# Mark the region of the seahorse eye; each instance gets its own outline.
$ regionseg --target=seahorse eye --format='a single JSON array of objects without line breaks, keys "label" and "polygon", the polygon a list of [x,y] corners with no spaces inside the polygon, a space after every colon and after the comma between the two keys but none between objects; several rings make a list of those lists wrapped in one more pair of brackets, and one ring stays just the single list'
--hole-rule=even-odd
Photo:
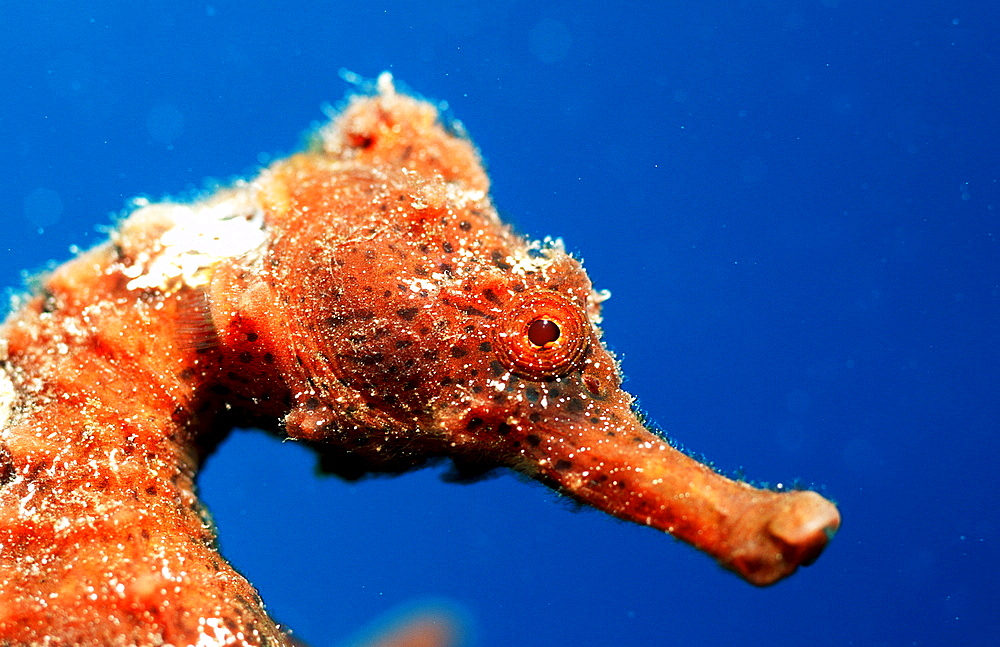
[{"label": "seahorse eye", "polygon": [[511,371],[529,379],[540,380],[565,374],[575,368],[583,356],[591,337],[590,323],[581,305],[565,295],[549,290],[540,289],[520,294],[500,318],[495,333],[495,345],[502,363]]},{"label": "seahorse eye", "polygon": [[530,342],[536,346],[540,347],[544,347],[559,340],[561,331],[557,323],[548,319],[541,318],[533,321],[528,328],[527,335]]}]

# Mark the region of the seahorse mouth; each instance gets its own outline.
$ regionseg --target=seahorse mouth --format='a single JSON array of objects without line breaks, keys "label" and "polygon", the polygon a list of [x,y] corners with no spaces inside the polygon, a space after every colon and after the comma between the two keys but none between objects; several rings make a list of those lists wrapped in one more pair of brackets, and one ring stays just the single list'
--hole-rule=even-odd
[{"label": "seahorse mouth", "polygon": [[835,505],[813,490],[773,491],[728,478],[675,448],[642,425],[632,413],[613,435],[603,431],[573,435],[571,441],[557,430],[547,429],[538,445],[537,464],[540,479],[552,482],[571,497],[618,517],[664,531],[714,557],[719,564],[756,586],[768,586],[815,562],[840,527],[840,514]]}]

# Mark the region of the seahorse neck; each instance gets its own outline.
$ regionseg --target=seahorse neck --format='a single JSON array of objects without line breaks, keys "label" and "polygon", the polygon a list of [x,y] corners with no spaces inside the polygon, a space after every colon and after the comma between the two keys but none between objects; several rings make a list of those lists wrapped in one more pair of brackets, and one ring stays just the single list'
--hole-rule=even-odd
[{"label": "seahorse neck", "polygon": [[[123,223],[110,243],[94,249],[64,265],[40,282],[40,288],[0,328],[0,566],[0,636],[20,635],[29,643],[51,631],[51,614],[59,614],[63,638],[93,639],[95,630],[111,643],[113,627],[128,627],[126,640],[139,644],[193,644],[207,629],[199,624],[233,616],[233,600],[242,601],[237,611],[241,633],[264,635],[283,645],[282,633],[266,618],[254,589],[216,554],[214,530],[195,494],[194,479],[202,454],[215,443],[211,435],[228,427],[225,395],[214,390],[224,354],[218,345],[202,278],[211,253],[196,259],[198,248],[174,249],[184,213],[169,205],[141,209]],[[39,599],[38,577],[67,582],[57,599]],[[87,578],[66,578],[70,570],[91,573]],[[38,542],[45,544],[46,559],[38,562]]]}]

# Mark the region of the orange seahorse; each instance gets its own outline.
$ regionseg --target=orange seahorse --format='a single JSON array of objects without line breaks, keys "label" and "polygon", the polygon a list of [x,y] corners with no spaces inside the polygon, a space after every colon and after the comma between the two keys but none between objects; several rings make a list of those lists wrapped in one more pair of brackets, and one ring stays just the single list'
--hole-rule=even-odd
[{"label": "orange seahorse", "polygon": [[105,243],[50,272],[0,329],[0,643],[7,645],[288,645],[291,639],[265,612],[257,591],[217,553],[212,525],[194,492],[197,466],[233,425],[258,425],[314,446],[325,470],[353,479],[370,472],[402,472],[446,456],[466,475],[502,466],[516,469],[591,507],[671,533],[756,585],[769,585],[816,559],[840,524],[838,509],[814,491],[772,492],[728,479],[677,450],[642,423],[621,385],[619,366],[600,341],[600,301],[580,263],[556,241],[526,241],[498,220],[478,153],[457,124],[443,126],[434,106],[397,92],[385,74],[371,96],[355,97],[336,120],[318,131],[310,150],[276,162],[255,177],[190,204],[140,202]]}]

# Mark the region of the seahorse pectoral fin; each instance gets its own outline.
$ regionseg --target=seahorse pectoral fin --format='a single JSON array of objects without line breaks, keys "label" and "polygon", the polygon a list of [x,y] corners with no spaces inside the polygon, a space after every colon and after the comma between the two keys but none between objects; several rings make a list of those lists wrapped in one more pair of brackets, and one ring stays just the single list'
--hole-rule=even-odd
[{"label": "seahorse pectoral fin", "polygon": [[659,436],[646,429],[632,413],[614,432],[601,427],[573,435],[571,442],[556,429],[543,436],[529,456],[536,456],[541,479],[556,483],[566,494],[623,519],[661,529],[705,552],[749,582],[759,586],[770,585],[793,573],[801,565],[809,565],[818,557],[840,525],[840,515],[834,504],[813,491],[771,491],[727,478],[675,448]]}]

